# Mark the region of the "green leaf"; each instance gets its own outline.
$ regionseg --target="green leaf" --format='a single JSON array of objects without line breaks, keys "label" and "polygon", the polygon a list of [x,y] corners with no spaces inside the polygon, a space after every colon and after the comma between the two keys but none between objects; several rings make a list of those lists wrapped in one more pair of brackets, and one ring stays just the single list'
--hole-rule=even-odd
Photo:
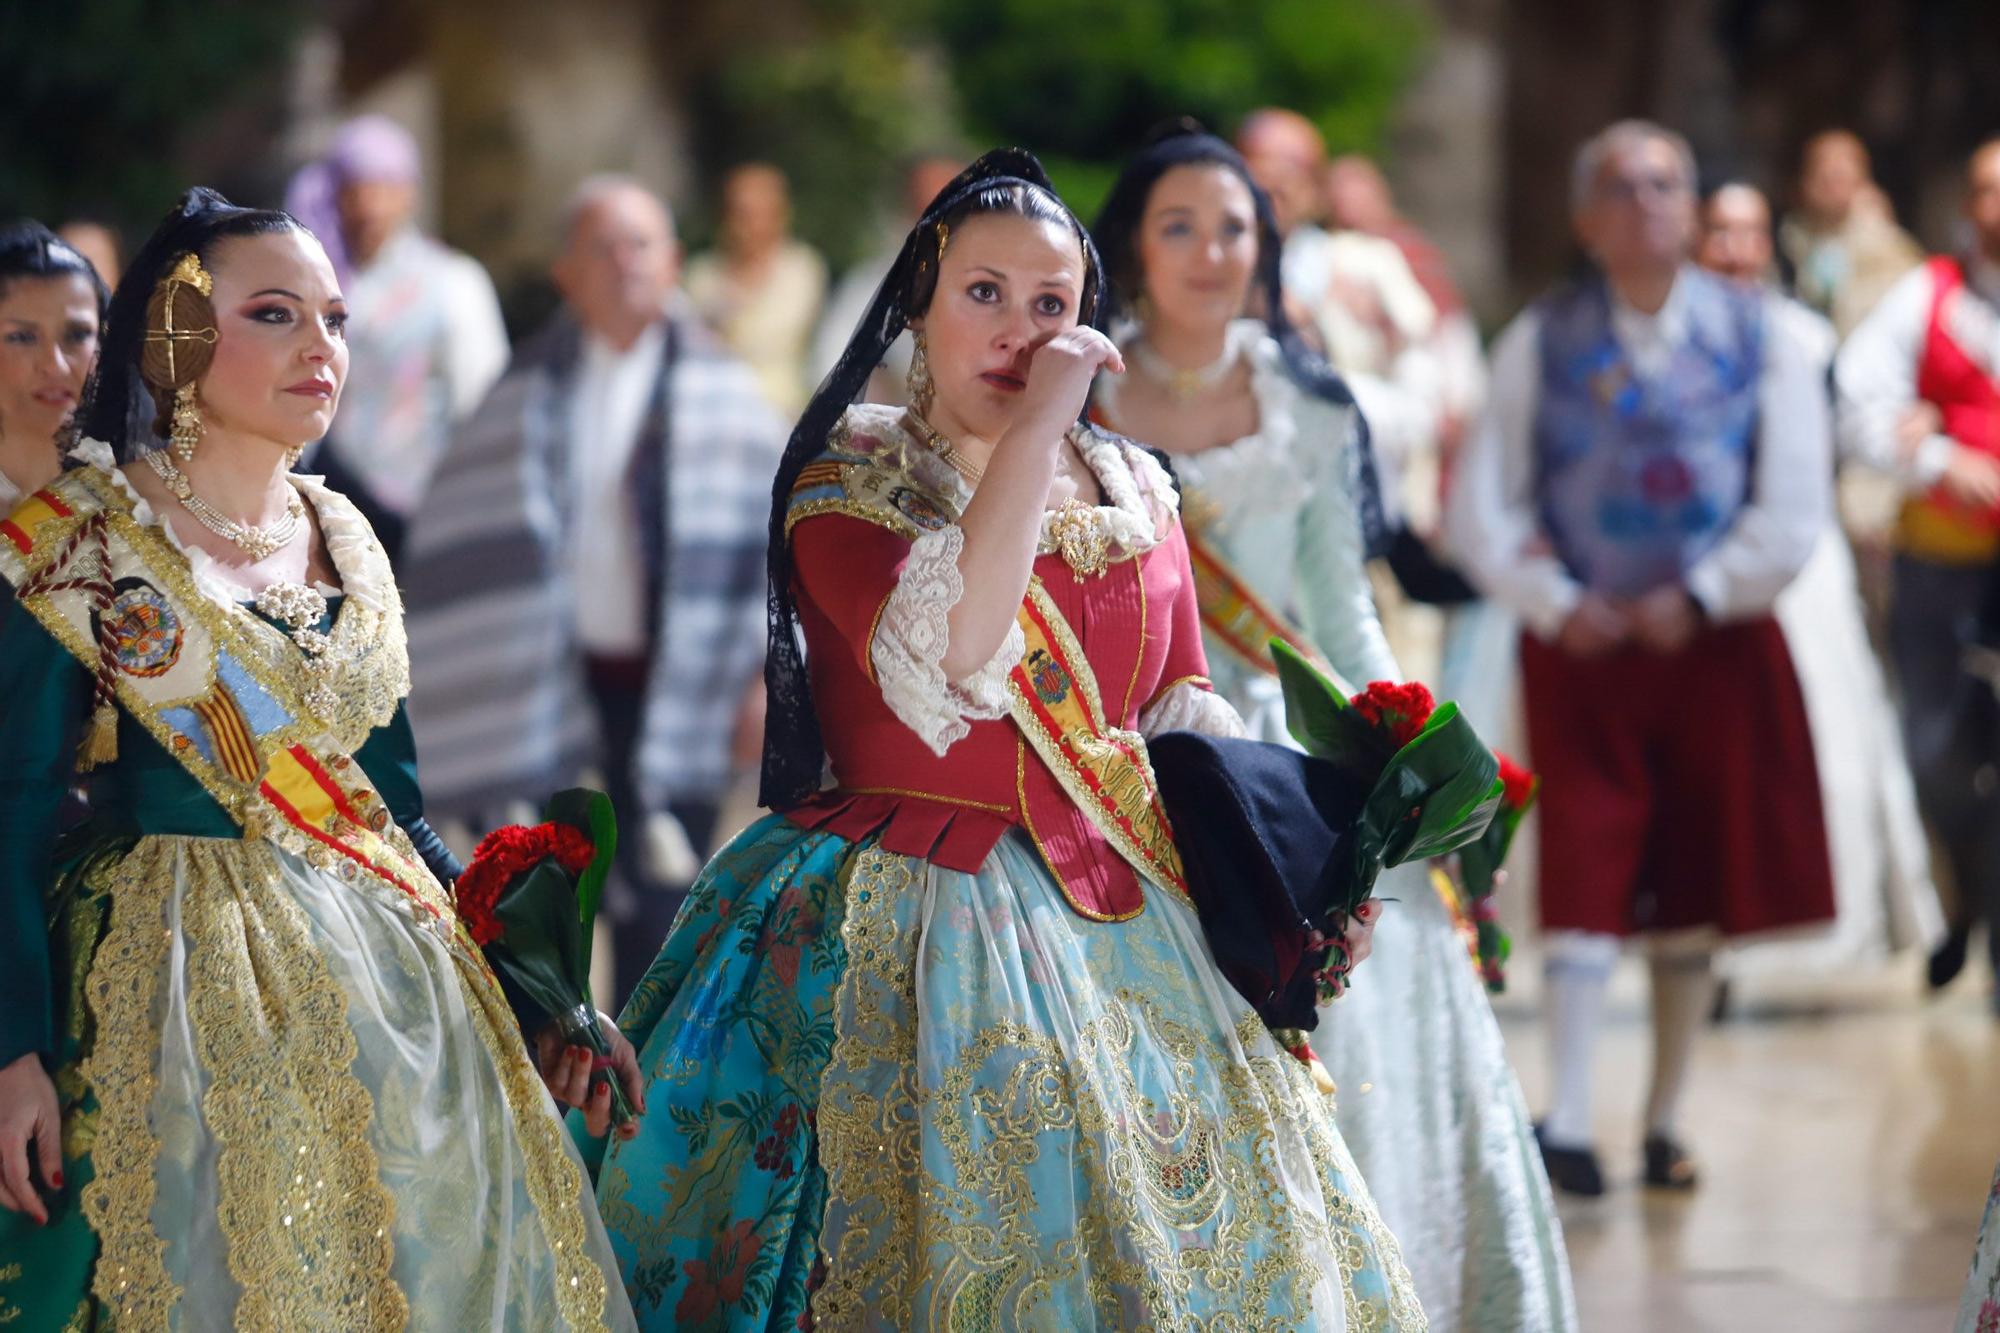
[{"label": "green leaf", "polygon": [[582,958],[586,977],[589,971],[594,935],[593,926],[607,877],[615,861],[618,844],[618,828],[613,804],[606,793],[584,788],[573,788],[558,792],[550,798],[543,816],[545,821],[564,824],[577,829],[589,837],[595,850],[592,861],[577,878],[575,890],[578,920],[582,928]]},{"label": "green leaf", "polygon": [[699,1113],[677,1105],[668,1105],[669,1116],[688,1141],[687,1147],[690,1153],[698,1155],[705,1150],[709,1138],[712,1118],[712,1103],[704,1102]]},{"label": "green leaf", "polygon": [[1383,863],[1389,866],[1444,853],[1471,840],[1484,830],[1499,806],[1498,764],[1453,704],[1438,707],[1429,727],[1390,759],[1364,809],[1364,820],[1381,835]]},{"label": "green leaf", "polygon": [[1300,746],[1315,757],[1345,766],[1378,763],[1381,753],[1380,743],[1367,723],[1354,713],[1340,687],[1304,656],[1281,639],[1273,638],[1270,643],[1283,692],[1287,727]]}]

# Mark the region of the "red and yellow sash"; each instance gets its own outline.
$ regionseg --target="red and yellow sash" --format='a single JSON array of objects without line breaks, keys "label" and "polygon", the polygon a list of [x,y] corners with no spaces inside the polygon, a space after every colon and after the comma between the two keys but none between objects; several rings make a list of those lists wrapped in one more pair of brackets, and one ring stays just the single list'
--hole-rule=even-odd
[{"label": "red and yellow sash", "polygon": [[[287,638],[244,609],[222,605],[197,589],[184,557],[155,529],[139,524],[112,479],[90,469],[72,472],[21,503],[0,527],[0,572],[15,586],[20,604],[115,694],[117,701],[243,826],[245,838],[265,838],[351,883],[365,876],[395,889],[442,926],[457,934],[457,917],[447,894],[395,825],[380,794],[336,733],[364,734],[381,720],[343,709],[339,720],[320,717],[308,704],[298,651]],[[390,677],[407,666],[396,612],[372,610],[349,598],[334,637],[383,656],[358,668]]]},{"label": "red and yellow sash", "polygon": [[1009,676],[1011,714],[1028,743],[1086,817],[1142,877],[1188,895],[1182,865],[1141,737],[1107,725],[1095,676],[1075,636],[1039,579],[1032,579],[1017,618],[1026,639],[1025,652]]},{"label": "red and yellow sash", "polygon": [[1268,644],[1273,637],[1283,640],[1330,675],[1319,654],[1304,634],[1264,601],[1192,525],[1186,531],[1201,620],[1205,630],[1255,671],[1276,677],[1276,666]]}]

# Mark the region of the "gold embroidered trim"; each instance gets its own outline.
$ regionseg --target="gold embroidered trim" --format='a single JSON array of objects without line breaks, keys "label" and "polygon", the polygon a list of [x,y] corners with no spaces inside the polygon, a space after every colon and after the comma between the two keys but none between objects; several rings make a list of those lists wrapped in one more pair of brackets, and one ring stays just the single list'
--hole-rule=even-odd
[{"label": "gold embroidered trim", "polygon": [[588,1251],[589,1236],[582,1209],[586,1188],[581,1168],[567,1150],[566,1129],[550,1111],[547,1092],[529,1064],[514,1017],[491,974],[484,967],[454,953],[458,976],[475,1031],[493,1062],[506,1096],[524,1165],[524,1182],[547,1243],[555,1257],[557,1310],[573,1333],[609,1333],[604,1314],[608,1296],[607,1275]]},{"label": "gold embroidered trim", "polygon": [[165,1243],[150,1221],[160,1143],[148,1112],[157,1087],[155,992],[173,937],[163,914],[174,880],[157,854],[159,840],[146,839],[120,864],[108,887],[113,904],[109,927],[90,968],[88,991],[98,1039],[83,1065],[83,1075],[96,1093],[100,1107],[93,1180],[83,1189],[82,1208],[101,1244],[92,1280],[93,1293],[128,1333],[166,1329],[181,1293],[165,1269]]},{"label": "gold embroidered trim", "polygon": [[787,536],[798,523],[823,514],[835,513],[857,518],[887,529],[912,541],[924,530],[899,515],[893,519],[880,507],[842,498],[825,498],[795,503],[787,510],[785,529]]},{"label": "gold embroidered trim", "polygon": [[[1141,1307],[1163,1328],[1197,1328],[1192,1303],[1210,1301],[1243,1315],[1231,1328],[1292,1326],[1263,1312],[1307,1310],[1317,1287],[1349,1307],[1349,1326],[1358,1330],[1421,1328],[1413,1302],[1396,1311],[1332,1289],[1343,1273],[1360,1272],[1385,1236],[1371,1210],[1348,1209],[1332,1183],[1352,1162],[1322,1158],[1316,1164],[1327,1199],[1326,1217],[1284,1208],[1281,1178],[1291,1165],[1274,1137],[1279,1128],[1313,1117],[1310,1150],[1334,1143],[1324,1098],[1307,1103],[1279,1067],[1285,1056],[1249,1056],[1242,1043],[1271,1051],[1260,1020],[1248,1010],[1233,1036],[1212,1036],[1167,1017],[1145,994],[1122,988],[1079,1025],[1068,1048],[1048,1034],[1002,1019],[970,1033],[935,1074],[919,1073],[913,961],[924,945],[896,910],[921,883],[921,862],[862,850],[846,871],[848,967],[837,990],[835,1046],[819,1108],[820,1149],[828,1180],[828,1277],[812,1303],[816,1326],[830,1330],[860,1327],[1042,1327],[1054,1313],[1050,1298],[1087,1269],[1082,1294],[1102,1326],[1124,1326]],[[1075,1168],[1089,1195],[1074,1236],[1052,1245],[1035,1224],[1038,1202],[1028,1173],[1051,1133],[1076,1150]],[[1132,1070],[1140,1030],[1174,1072],[1167,1088],[1143,1096]],[[1183,1087],[1212,1071],[1217,1099],[1210,1107]],[[926,1144],[948,1154],[949,1172],[926,1167]],[[1384,1276],[1408,1284],[1398,1265]]]},{"label": "gold embroidered trim", "polygon": [[1212,681],[1208,676],[1197,674],[1190,674],[1170,681],[1161,686],[1140,710],[1142,716],[1160,702],[1173,690],[1184,685],[1194,686],[1200,688],[1212,688]]},{"label": "gold embroidered trim", "polygon": [[1069,908],[1087,919],[1100,922],[1114,922],[1131,920],[1144,913],[1143,901],[1129,913],[1101,913],[1084,906],[1063,878],[1034,824],[1025,787],[1025,757],[1028,749],[1025,737],[1017,734],[1016,788],[1022,823],[1036,849],[1038,855]]},{"label": "gold embroidered trim", "polygon": [[894,596],[895,588],[893,585],[879,603],[871,620],[869,628],[861,646],[861,658],[865,674],[870,683],[877,683],[875,668],[872,657],[872,646],[889,601]]},{"label": "gold embroidered trim", "polygon": [[[1275,1096],[1302,1108],[1295,1122],[1303,1126],[1338,1239],[1332,1248],[1344,1294],[1346,1325],[1350,1333],[1420,1333],[1429,1326],[1400,1248],[1361,1183],[1363,1177],[1333,1125],[1331,1111],[1323,1118],[1308,1110],[1315,1098],[1323,1100],[1306,1065],[1287,1054],[1256,1062],[1257,1072]],[[1354,1277],[1373,1256],[1387,1288],[1388,1305],[1362,1301],[1355,1289]],[[1253,1012],[1249,1020],[1262,1025]]]},{"label": "gold embroidered trim", "polygon": [[[1186,900],[1188,893],[1181,861],[1162,805],[1143,737],[1106,722],[1095,674],[1075,635],[1039,577],[1031,576],[1017,619],[1026,639],[1023,660],[1007,676],[1010,711],[1018,729],[1076,806],[1145,882],[1158,884]],[[1055,690],[1046,695],[1035,665],[1039,659],[1056,675]]]},{"label": "gold embroidered trim", "polygon": [[[228,1244],[228,1269],[242,1289],[235,1316],[239,1326],[259,1328],[339,1327],[387,1331],[404,1328],[411,1311],[392,1275],[394,1210],[370,1137],[374,1100],[352,1069],[359,1050],[347,1017],[347,998],[315,944],[307,914],[279,886],[279,867],[272,847],[176,839],[188,885],[182,901],[190,978],[189,1017],[200,1062],[212,1080],[202,1099],[203,1117],[217,1145],[217,1223]],[[156,856],[154,872],[171,884],[174,868]]]},{"label": "gold embroidered trim", "polygon": [[1144,565],[1145,561],[1136,559],[1131,562],[1139,601],[1139,629],[1133,669],[1126,689],[1118,722],[1122,725],[1125,720],[1134,718],[1132,711],[1132,699],[1146,657],[1148,601]]},{"label": "gold embroidered trim", "polygon": [[916,1275],[898,1269],[916,1241],[915,1181],[924,1178],[919,1141],[919,1110],[914,1076],[900,1080],[888,1104],[878,1104],[836,1070],[858,1075],[877,1062],[914,1070],[915,1030],[883,1009],[883,996],[895,996],[914,1011],[914,972],[894,919],[895,901],[918,887],[917,861],[869,847],[856,852],[842,874],[845,903],[841,931],[847,963],[834,1000],[836,1035],[817,1113],[820,1158],[827,1182],[827,1210],[846,1210],[855,1221],[841,1235],[836,1251],[826,1253],[827,1279],[811,1299],[815,1326],[828,1331],[859,1326],[874,1312],[891,1328],[912,1328]]},{"label": "gold embroidered trim", "polygon": [[910,789],[887,787],[860,787],[840,786],[828,794],[875,795],[884,795],[917,798],[955,806],[961,806],[1001,815],[1011,815],[1013,810],[1005,805],[980,801],[963,797],[944,795]]}]

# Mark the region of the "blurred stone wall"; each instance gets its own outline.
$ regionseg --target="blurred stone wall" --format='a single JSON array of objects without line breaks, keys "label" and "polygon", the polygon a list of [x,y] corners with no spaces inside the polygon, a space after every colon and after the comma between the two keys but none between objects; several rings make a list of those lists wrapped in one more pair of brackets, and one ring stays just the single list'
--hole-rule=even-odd
[{"label": "blurred stone wall", "polygon": [[1568,224],[1567,175],[1575,150],[1590,134],[1616,118],[1645,115],[1684,131],[1695,145],[1706,176],[1745,174],[1787,207],[1799,148],[1814,132],[1834,126],[1853,128],[1874,148],[1877,174],[1904,223],[1934,248],[1955,245],[1964,155],[2000,126],[2000,4],[1926,0],[1413,0],[1429,7],[1438,36],[1428,63],[1404,100],[1387,165],[1406,210],[1453,255],[1473,306],[1489,329],[1563,272],[1576,258]]}]

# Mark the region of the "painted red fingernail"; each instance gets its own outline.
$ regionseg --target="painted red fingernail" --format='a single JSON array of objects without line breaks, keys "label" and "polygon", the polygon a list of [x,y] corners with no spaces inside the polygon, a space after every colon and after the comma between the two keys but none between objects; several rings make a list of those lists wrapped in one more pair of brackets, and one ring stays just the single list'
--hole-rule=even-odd
[{"label": "painted red fingernail", "polygon": [[59,1170],[52,1173],[51,1178],[52,1186],[57,1189],[62,1189],[64,1182],[64,1177]]}]

